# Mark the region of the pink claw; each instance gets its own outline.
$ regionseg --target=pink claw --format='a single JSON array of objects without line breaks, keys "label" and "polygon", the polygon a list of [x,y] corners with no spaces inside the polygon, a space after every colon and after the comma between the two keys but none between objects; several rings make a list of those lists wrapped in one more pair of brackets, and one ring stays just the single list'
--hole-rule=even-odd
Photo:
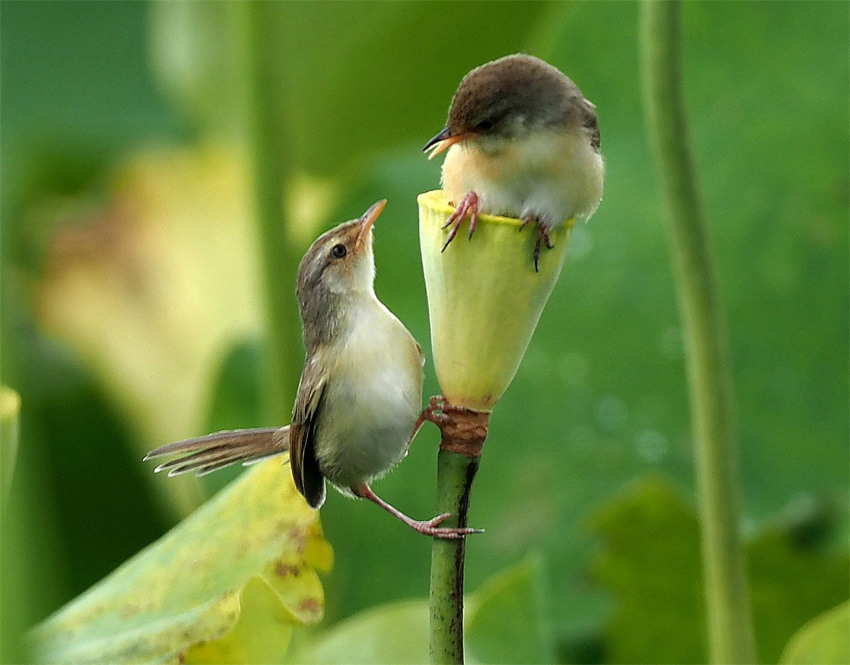
[{"label": "pink claw", "polygon": [[441,251],[444,251],[456,236],[460,226],[468,213],[470,217],[469,234],[470,240],[474,232],[478,218],[478,211],[479,199],[477,194],[473,191],[469,191],[458,204],[455,210],[450,216],[442,228],[445,229],[451,226],[449,233]]}]

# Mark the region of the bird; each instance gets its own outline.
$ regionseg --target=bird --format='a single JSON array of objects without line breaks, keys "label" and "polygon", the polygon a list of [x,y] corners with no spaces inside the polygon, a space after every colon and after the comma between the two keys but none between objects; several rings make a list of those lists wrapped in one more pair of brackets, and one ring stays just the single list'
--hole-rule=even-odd
[{"label": "bird", "polygon": [[383,200],[374,204],[359,218],[341,224],[321,235],[305,253],[298,270],[296,291],[302,323],[306,357],[289,426],[227,431],[165,445],[147,454],[146,460],[172,454],[181,456],[156,467],[155,471],[168,471],[169,476],[194,471],[201,476],[239,461],[248,464],[288,452],[295,485],[311,507],[318,510],[326,499],[326,480],[347,496],[368,499],[422,534],[454,540],[480,530],[438,526],[452,514],[441,514],[428,521],[415,521],[376,495],[369,486],[403,459],[413,438],[426,418],[421,408],[425,357],[419,344],[394,314],[377,297],[374,290],[375,271],[372,226],[387,202]]},{"label": "bird", "polygon": [[462,79],[451,103],[445,127],[425,144],[423,152],[430,151],[429,160],[447,150],[440,182],[456,208],[443,228],[451,227],[443,250],[453,241],[467,213],[470,217],[469,238],[473,234],[479,213],[510,216],[536,226],[537,236],[533,254],[534,266],[538,270],[542,243],[552,249],[551,232],[569,219],[590,219],[602,199],[604,166],[600,148],[600,131],[595,107],[582,93],[572,80],[555,67],[536,57],[526,54],[513,54],[491,61],[472,70]]}]

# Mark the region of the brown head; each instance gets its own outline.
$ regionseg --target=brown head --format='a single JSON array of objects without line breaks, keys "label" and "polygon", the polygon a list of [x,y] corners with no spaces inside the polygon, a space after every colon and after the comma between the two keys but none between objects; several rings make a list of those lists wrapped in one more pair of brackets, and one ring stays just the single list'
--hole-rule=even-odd
[{"label": "brown head", "polygon": [[328,341],[344,322],[344,315],[348,309],[346,301],[361,294],[372,294],[375,271],[372,247],[372,226],[386,204],[387,200],[381,200],[372,205],[360,218],[343,223],[325,233],[315,240],[302,259],[298,271],[296,291],[303,325],[304,341],[309,353],[318,344]]},{"label": "brown head", "polygon": [[524,54],[514,54],[492,61],[472,70],[463,78],[451,103],[446,127],[425,144],[424,151],[431,149],[430,159],[459,141],[497,142],[521,138],[532,132],[547,128],[565,128],[583,126],[596,131],[596,147],[598,147],[598,127],[593,104],[586,100],[576,85],[558,69],[538,58]]}]

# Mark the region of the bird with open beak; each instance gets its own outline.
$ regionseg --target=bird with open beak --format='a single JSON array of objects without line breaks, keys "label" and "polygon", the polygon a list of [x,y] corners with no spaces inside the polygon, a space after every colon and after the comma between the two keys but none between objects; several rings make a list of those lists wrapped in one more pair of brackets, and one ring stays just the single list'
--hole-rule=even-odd
[{"label": "bird with open beak", "polygon": [[537,236],[533,253],[534,266],[537,270],[543,243],[551,249],[550,232],[569,219],[589,219],[597,208],[602,197],[604,168],[600,148],[600,133],[594,105],[584,97],[573,81],[556,68],[533,56],[515,53],[475,68],[463,78],[451,103],[446,127],[423,146],[431,158],[447,150],[442,170],[442,188],[448,193],[455,209],[444,228],[450,228],[444,248],[452,242],[467,214],[470,218],[469,237],[473,234],[479,213],[510,216],[536,226]]},{"label": "bird with open beak", "polygon": [[168,471],[170,476],[191,471],[204,474],[240,461],[247,463],[288,452],[295,485],[311,507],[318,509],[326,501],[325,480],[347,495],[369,499],[421,533],[442,538],[458,538],[477,531],[467,528],[446,528],[438,525],[450,516],[446,513],[427,521],[415,521],[378,497],[369,485],[402,460],[420,425],[424,356],[420,346],[405,327],[376,297],[373,285],[375,275],[372,226],[386,204],[385,199],[371,206],[362,217],[342,224],[320,236],[307,251],[299,267],[296,289],[307,353],[290,425],[283,427],[224,432],[163,446],[149,453],[146,459],[172,454],[181,456],[158,466],[155,471]]}]

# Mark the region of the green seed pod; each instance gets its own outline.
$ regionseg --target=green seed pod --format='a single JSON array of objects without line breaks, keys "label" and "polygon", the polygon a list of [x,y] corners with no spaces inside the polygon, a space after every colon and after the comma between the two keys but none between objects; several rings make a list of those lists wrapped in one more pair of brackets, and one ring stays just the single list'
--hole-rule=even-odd
[{"label": "green seed pod", "polygon": [[522,220],[480,214],[473,238],[467,239],[466,225],[448,247],[441,252],[449,230],[442,228],[453,211],[444,192],[437,189],[418,196],[420,220],[420,242],[429,309],[433,360],[443,395],[449,403],[478,411],[491,411],[514,377],[543,310],[563,267],[573,220],[551,233],[554,249],[544,249],[539,261],[539,272],[535,272],[532,254],[536,233],[531,225],[521,230]]}]

